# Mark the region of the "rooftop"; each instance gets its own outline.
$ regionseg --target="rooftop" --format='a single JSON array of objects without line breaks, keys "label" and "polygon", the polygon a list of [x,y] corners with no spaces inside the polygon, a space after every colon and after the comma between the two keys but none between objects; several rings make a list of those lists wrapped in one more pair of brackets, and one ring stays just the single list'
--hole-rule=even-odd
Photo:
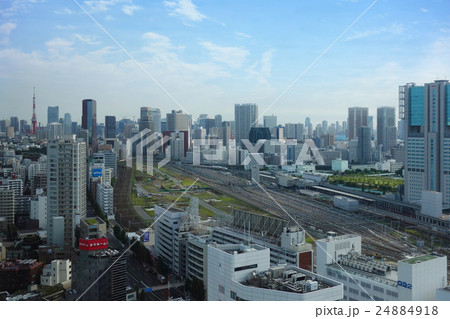
[{"label": "rooftop", "polygon": [[317,279],[317,276],[314,274],[296,267],[276,266],[266,271],[260,272],[253,271],[249,276],[247,280],[241,284],[254,287],[302,294],[328,288],[338,285],[338,283],[334,284],[331,282],[327,282]]},{"label": "rooftop", "polygon": [[415,264],[423,262],[434,259],[440,256],[438,255],[431,254],[429,255],[424,255],[408,259],[401,260],[401,262],[404,262],[410,264]]},{"label": "rooftop", "polygon": [[370,257],[353,251],[345,255],[341,256],[338,264],[329,265],[338,271],[344,269],[344,271],[351,274],[351,273],[387,284],[396,285],[398,278],[398,272],[396,266],[388,263],[376,260],[372,257]]}]

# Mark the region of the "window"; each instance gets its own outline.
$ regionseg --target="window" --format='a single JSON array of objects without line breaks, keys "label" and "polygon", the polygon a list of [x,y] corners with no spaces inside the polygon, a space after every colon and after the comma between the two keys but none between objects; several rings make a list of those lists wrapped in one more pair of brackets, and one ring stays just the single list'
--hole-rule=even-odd
[{"label": "window", "polygon": [[223,286],[219,284],[219,285],[218,289],[219,287],[219,292],[223,294],[225,293],[225,290]]},{"label": "window", "polygon": [[243,266],[234,268],[235,273],[236,272],[244,270],[257,268],[257,264],[250,264],[252,265]]},{"label": "window", "polygon": [[237,300],[237,296],[235,292],[234,291],[230,291],[230,298],[234,299],[232,300]]},{"label": "window", "polygon": [[354,294],[359,295],[359,291],[357,289],[349,288],[349,292]]}]

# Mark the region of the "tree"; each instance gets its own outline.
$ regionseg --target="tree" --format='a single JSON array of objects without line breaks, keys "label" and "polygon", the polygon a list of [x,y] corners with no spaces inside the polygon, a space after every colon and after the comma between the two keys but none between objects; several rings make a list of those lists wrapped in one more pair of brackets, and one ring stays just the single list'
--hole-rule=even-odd
[{"label": "tree", "polygon": [[206,296],[203,282],[197,278],[195,276],[192,280],[192,285],[191,294],[194,299],[198,301],[204,301]]}]

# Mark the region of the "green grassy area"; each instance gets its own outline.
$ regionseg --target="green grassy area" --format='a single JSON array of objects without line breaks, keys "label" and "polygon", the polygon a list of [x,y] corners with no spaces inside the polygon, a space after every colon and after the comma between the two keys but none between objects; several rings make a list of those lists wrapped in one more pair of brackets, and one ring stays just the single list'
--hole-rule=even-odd
[{"label": "green grassy area", "polygon": [[404,181],[401,179],[389,177],[377,176],[369,176],[361,175],[355,174],[357,175],[336,175],[328,177],[328,182],[332,184],[341,184],[348,187],[352,187],[361,188],[364,190],[372,190],[379,191],[384,193],[389,192],[395,192],[398,186],[404,184]]},{"label": "green grassy area", "polygon": [[210,210],[202,206],[199,206],[199,215],[202,217],[214,217],[214,212],[213,212]]},{"label": "green grassy area", "polygon": [[96,219],[90,218],[92,219],[86,219],[86,222],[90,225],[94,225],[98,223]]},{"label": "green grassy area", "polygon": [[[180,207],[189,205],[189,198],[184,196],[180,198],[181,190],[167,177],[157,172],[151,177],[145,173],[133,169],[132,176],[132,184],[138,182],[150,193],[164,195],[162,196],[151,196],[150,198],[138,197],[134,191],[131,193],[132,206],[152,207],[156,204],[171,204],[178,199],[176,206]],[[246,203],[227,195],[219,194],[212,190],[200,190],[193,188],[190,194],[197,197],[201,200],[205,201],[216,208],[231,214],[234,209],[239,209],[262,215],[268,215],[268,214]],[[194,183],[195,179],[189,176],[185,176],[179,173],[174,172],[167,167],[163,167],[158,169],[163,173],[178,179],[185,188],[189,187]],[[202,217],[209,217],[213,216],[213,212],[200,206],[199,212]],[[194,186],[203,187],[209,187],[205,184],[197,181]],[[208,199],[215,199],[219,202],[210,201],[209,203]],[[168,191],[161,191],[160,188],[166,188]]]},{"label": "green grassy area", "polygon": [[307,236],[306,237],[305,239],[306,243],[313,244],[314,242],[314,241],[311,237]]},{"label": "green grassy area", "polygon": [[153,207],[145,207],[143,208],[148,215],[152,217],[156,216],[155,215],[155,213],[154,209],[152,210],[146,210],[150,208],[155,208]]}]

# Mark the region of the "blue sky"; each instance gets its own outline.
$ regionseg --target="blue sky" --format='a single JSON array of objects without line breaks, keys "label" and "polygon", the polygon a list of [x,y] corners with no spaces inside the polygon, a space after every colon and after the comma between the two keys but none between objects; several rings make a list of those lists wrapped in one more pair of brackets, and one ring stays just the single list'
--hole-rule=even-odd
[{"label": "blue sky", "polygon": [[[65,112],[71,113],[73,121],[81,121],[81,99],[92,98],[97,100],[98,122],[104,122],[104,115],[116,115],[117,119],[138,117],[140,106],[159,107],[163,114],[179,108],[178,103],[195,118],[202,113],[223,115],[224,120],[233,120],[235,103],[256,102],[260,115],[374,0],[305,1],[169,0],[165,1],[123,0],[76,1],[131,55],[132,59],[72,0],[1,0],[0,7],[0,119],[15,115],[30,121],[32,89],[35,84],[37,93],[38,121],[45,125],[47,106],[59,105],[61,118]],[[450,2],[443,0],[406,1],[380,0],[265,114],[277,114],[279,123],[302,123],[307,115],[316,123],[324,119],[335,122],[345,120],[349,106],[368,106],[373,116],[377,106],[398,106],[398,86],[408,82],[424,83],[450,76]],[[176,101],[172,99],[150,78],[149,73]]]}]

